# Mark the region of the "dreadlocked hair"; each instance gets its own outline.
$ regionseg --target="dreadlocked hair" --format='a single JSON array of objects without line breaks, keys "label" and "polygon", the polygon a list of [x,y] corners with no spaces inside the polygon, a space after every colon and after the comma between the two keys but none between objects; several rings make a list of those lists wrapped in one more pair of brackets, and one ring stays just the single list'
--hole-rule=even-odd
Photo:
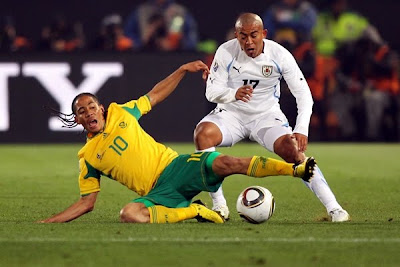
[{"label": "dreadlocked hair", "polygon": [[69,128],[73,128],[77,126],[78,124],[75,119],[76,115],[75,114],[75,103],[77,99],[83,96],[89,96],[93,98],[97,103],[100,103],[97,97],[94,95],[90,93],[81,93],[74,97],[74,98],[71,104],[71,107],[72,113],[68,114],[62,112],[53,108],[47,106],[43,106],[46,110],[50,112],[50,114],[57,116],[57,117],[64,125],[61,127]]},{"label": "dreadlocked hair", "polygon": [[62,112],[50,107],[46,106],[43,108],[50,112],[50,114],[57,116],[57,117],[64,125],[61,127],[69,128],[73,128],[77,126],[78,124],[75,119],[75,115],[74,113],[68,114]]}]

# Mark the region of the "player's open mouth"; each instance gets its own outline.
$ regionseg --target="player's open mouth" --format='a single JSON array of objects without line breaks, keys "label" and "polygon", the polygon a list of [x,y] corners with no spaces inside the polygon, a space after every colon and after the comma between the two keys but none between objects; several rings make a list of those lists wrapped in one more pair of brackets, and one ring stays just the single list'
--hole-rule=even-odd
[{"label": "player's open mouth", "polygon": [[248,54],[253,54],[255,52],[255,48],[248,48],[246,49],[247,53]]},{"label": "player's open mouth", "polygon": [[96,127],[97,123],[97,120],[96,119],[89,121],[89,123],[88,124],[90,128],[92,128]]}]

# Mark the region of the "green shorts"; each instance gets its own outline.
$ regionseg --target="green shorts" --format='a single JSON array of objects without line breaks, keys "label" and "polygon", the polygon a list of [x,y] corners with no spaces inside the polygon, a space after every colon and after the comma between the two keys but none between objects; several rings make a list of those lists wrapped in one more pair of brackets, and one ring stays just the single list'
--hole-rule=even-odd
[{"label": "green shorts", "polygon": [[218,152],[200,152],[198,153],[181,155],[174,159],[165,169],[161,174],[154,188],[145,196],[143,196],[132,201],[144,203],[147,207],[155,205],[160,205],[172,208],[185,207],[189,206],[193,197],[203,191],[213,192],[217,191],[223,181],[223,177],[219,177],[212,171],[212,164],[216,157],[221,154]]}]

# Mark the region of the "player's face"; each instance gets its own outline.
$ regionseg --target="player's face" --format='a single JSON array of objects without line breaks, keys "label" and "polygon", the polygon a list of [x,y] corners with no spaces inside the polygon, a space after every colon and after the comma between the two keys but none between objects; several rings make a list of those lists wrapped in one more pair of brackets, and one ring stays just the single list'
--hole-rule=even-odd
[{"label": "player's face", "polygon": [[244,24],[240,27],[236,29],[235,35],[238,40],[243,51],[250,57],[254,58],[261,54],[263,50],[263,46],[264,44],[263,39],[266,38],[267,31],[263,28],[261,24],[257,23],[251,24]]},{"label": "player's face", "polygon": [[96,134],[103,130],[105,124],[104,113],[104,107],[95,100],[91,96],[83,95],[76,100],[75,105],[75,115],[76,115],[75,119],[77,123],[82,125],[89,133]]}]

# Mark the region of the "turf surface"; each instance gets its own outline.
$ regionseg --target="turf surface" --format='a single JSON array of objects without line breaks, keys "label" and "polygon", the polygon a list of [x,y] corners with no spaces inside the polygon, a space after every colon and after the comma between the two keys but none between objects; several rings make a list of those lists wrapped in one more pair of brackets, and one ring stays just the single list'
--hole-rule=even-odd
[{"label": "turf surface", "polygon": [[[231,220],[223,225],[201,224],[191,220],[182,223],[166,225],[136,225],[119,223],[118,216],[120,208],[137,196],[121,185],[106,178],[102,178],[102,189],[94,211],[72,222],[64,224],[38,224],[34,222],[61,211],[78,199],[79,193],[77,182],[78,170],[76,154],[81,145],[0,145],[0,266],[225,266],[399,266],[400,258],[400,166],[398,159],[400,144],[333,144],[310,144],[308,153],[316,158],[338,200],[351,215],[351,222],[337,224],[329,222],[324,208],[313,194],[298,180],[288,177],[271,177],[264,179],[255,179],[240,175],[229,177],[224,183],[224,191],[231,209]],[[235,211],[236,198],[240,191],[250,185],[259,185],[269,188],[275,197],[276,203],[275,215],[267,222],[260,225],[252,225],[241,220]],[[224,153],[240,156],[263,155],[276,157],[255,144],[243,143],[231,148],[219,149]],[[194,149],[193,144],[168,144],[180,153],[191,153]],[[211,201],[206,192],[198,196],[210,205]]]}]

